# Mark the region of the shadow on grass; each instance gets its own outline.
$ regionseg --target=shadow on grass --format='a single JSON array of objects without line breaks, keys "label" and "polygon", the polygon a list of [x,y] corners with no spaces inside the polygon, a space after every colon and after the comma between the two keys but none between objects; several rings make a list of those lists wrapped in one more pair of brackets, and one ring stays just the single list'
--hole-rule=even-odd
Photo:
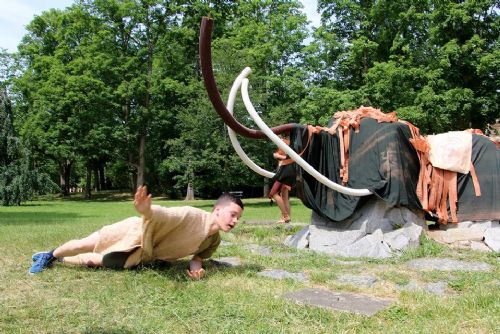
[{"label": "shadow on grass", "polygon": [[32,225],[53,224],[57,224],[66,223],[70,220],[85,217],[76,213],[47,212],[2,212],[0,216],[0,226],[15,225]]},{"label": "shadow on grass", "polygon": [[86,199],[83,194],[79,194],[73,195],[68,198],[63,199],[69,201],[86,202],[119,202],[132,201],[134,197],[133,194],[125,192],[99,192],[91,195],[91,199]]},{"label": "shadow on grass", "polygon": [[[40,202],[36,203],[32,202],[24,202],[20,204],[22,205],[18,205],[8,206],[13,208],[26,207],[43,207],[56,205],[53,203],[46,201],[48,202]],[[5,205],[4,208],[7,208]]]},{"label": "shadow on grass", "polygon": [[[100,191],[92,194],[91,199],[86,199],[83,193],[72,194],[68,197],[56,196],[41,196],[35,200],[43,202],[44,203],[33,203],[25,202],[20,206],[43,206],[53,201],[88,202],[120,202],[133,201],[134,194],[128,192],[108,191]],[[204,209],[210,212],[217,199],[200,199],[198,204],[198,200],[184,202],[181,198],[177,200],[159,196],[153,198],[153,201],[174,201],[178,202],[178,206],[188,205]],[[246,208],[266,208],[272,206],[277,207],[276,203],[272,203],[267,199],[243,198],[242,200]],[[291,202],[292,207],[296,204]]]},{"label": "shadow on grass", "polygon": [[[91,192],[91,199],[86,199],[84,193],[72,193],[65,197],[60,194],[56,194],[40,195],[33,200],[37,201],[44,202],[39,204],[37,203],[34,205],[44,205],[45,203],[56,202],[63,202],[67,201],[72,202],[113,202],[128,201],[132,201],[134,197],[134,194],[130,192],[114,190],[104,190],[97,192]],[[21,205],[24,206],[25,202]]]},{"label": "shadow on grass", "polygon": [[[132,269],[128,269],[137,273],[149,271],[153,271],[157,274],[169,280],[179,282],[188,282],[193,281],[187,276],[187,271],[189,267],[189,260],[181,260],[170,262],[158,260],[147,264],[142,264]],[[210,260],[204,262],[204,267],[206,270],[205,278],[213,275],[214,273],[219,272],[238,275],[238,274],[245,275],[249,272],[257,273],[265,269],[262,266],[253,264],[246,264],[232,267],[223,265],[217,264]],[[118,272],[128,271],[125,269],[97,268],[89,268],[89,270],[102,270]],[[72,267],[76,269],[78,267]]]},{"label": "shadow on grass", "polygon": [[103,328],[94,328],[86,329],[81,333],[86,334],[126,334],[137,333],[122,327],[120,328],[109,329]]}]

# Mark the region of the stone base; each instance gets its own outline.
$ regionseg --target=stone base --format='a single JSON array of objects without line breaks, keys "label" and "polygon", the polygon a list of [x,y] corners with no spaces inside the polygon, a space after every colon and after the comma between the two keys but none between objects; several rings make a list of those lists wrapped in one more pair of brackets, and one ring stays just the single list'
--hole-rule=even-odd
[{"label": "stone base", "polygon": [[422,232],[428,228],[422,214],[417,214],[405,207],[391,207],[385,202],[374,196],[350,218],[340,222],[332,222],[312,212],[312,225],[307,226],[296,234],[285,239],[285,245],[297,248],[306,248],[336,256],[353,257],[387,258],[409,247],[419,246],[419,238]]},{"label": "stone base", "polygon": [[439,225],[439,230],[431,230],[427,232],[428,236],[436,242],[448,245],[455,248],[468,249],[489,252],[493,251],[500,252],[500,225],[498,221],[491,221],[475,222],[467,221],[456,224]]}]

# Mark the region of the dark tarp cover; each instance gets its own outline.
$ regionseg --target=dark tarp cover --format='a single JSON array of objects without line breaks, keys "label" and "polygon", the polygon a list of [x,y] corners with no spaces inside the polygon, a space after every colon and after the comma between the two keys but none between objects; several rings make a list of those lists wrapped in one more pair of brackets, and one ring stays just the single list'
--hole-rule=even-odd
[{"label": "dark tarp cover", "polygon": [[500,220],[500,151],[493,142],[484,136],[473,134],[472,149],[472,161],[479,181],[481,192],[481,196],[476,196],[474,190],[470,174],[462,174],[458,173],[457,184],[458,197],[457,212],[459,221],[490,220]]},{"label": "dark tarp cover", "polygon": [[[362,118],[358,134],[350,129],[349,159],[349,178],[345,186],[356,189],[367,188],[377,196],[393,206],[403,206],[413,209],[423,209],[416,193],[420,164],[415,150],[409,140],[411,133],[407,125],[399,122],[379,122],[371,118]],[[499,151],[493,143],[483,136],[473,134],[473,146],[472,157],[481,187],[482,196],[476,198],[470,175],[458,174],[458,220],[500,219],[500,183],[500,168]],[[296,188],[297,195],[305,205],[321,216],[335,222],[349,218],[357,208],[367,201],[370,196],[359,197],[344,195],[325,186],[316,180],[295,163],[297,183]],[[342,184],[340,176],[340,143],[337,135],[331,135],[324,130],[319,133],[313,134],[310,142],[302,156],[311,166],[334,182]],[[291,146],[296,152],[302,152],[308,137],[307,126],[297,126],[290,132]]]}]

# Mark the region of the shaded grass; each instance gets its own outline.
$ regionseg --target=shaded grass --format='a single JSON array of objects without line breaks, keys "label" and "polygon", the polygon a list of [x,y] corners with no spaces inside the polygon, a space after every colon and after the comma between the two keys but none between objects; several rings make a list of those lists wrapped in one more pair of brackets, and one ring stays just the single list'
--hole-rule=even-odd
[{"label": "shaded grass", "polygon": [[[184,273],[188,262],[184,259],[170,264],[156,263],[133,270],[119,271],[73,267],[60,265],[33,277],[26,275],[32,252],[48,249],[72,238],[84,236],[106,224],[112,223],[135,214],[130,199],[109,200],[103,197],[95,201],[73,200],[39,201],[27,206],[0,208],[0,308],[0,333],[298,333],[454,333],[458,332],[497,333],[500,305],[497,255],[453,250],[439,245],[423,236],[421,248],[406,251],[401,257],[385,260],[362,260],[362,265],[350,266],[333,265],[329,256],[286,248],[281,243],[285,237],[296,232],[309,220],[310,212],[294,198],[292,205],[295,221],[305,223],[292,226],[250,224],[256,221],[275,221],[280,211],[267,200],[257,199],[245,200],[246,208],[242,221],[232,232],[221,236],[234,245],[219,248],[213,258],[238,255],[243,263],[241,267],[231,268],[216,266],[210,262],[206,262],[207,276],[200,282],[189,281]],[[390,308],[370,317],[298,305],[280,297],[285,293],[306,287],[348,291],[395,299]],[[406,261],[421,257],[446,257],[470,261],[483,261],[492,265],[493,270],[485,273],[465,272],[423,272],[407,268]],[[396,285],[404,285],[413,279],[422,282],[447,281],[451,293],[443,297],[421,292],[409,292],[396,289]],[[289,280],[277,281],[259,276],[258,272],[265,269],[284,269],[291,272],[306,272],[310,282],[302,283]],[[335,279],[342,274],[371,274],[380,280],[370,289],[338,283]],[[271,257],[253,253],[247,247],[251,243],[272,248]],[[213,201],[195,201],[188,203],[210,211]],[[155,203],[167,206],[185,205],[187,203],[154,199]]]}]

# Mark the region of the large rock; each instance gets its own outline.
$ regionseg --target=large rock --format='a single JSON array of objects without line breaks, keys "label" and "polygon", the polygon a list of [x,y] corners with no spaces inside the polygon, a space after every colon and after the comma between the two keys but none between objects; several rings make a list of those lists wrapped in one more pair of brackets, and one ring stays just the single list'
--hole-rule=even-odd
[{"label": "large rock", "polygon": [[484,234],[484,241],[486,245],[494,251],[496,252],[500,252],[500,228],[498,227],[487,228]]},{"label": "large rock", "polygon": [[482,241],[484,236],[484,231],[479,229],[463,228],[456,228],[458,229],[438,230],[432,230],[428,231],[428,235],[434,240],[440,243],[451,244],[458,241]]},{"label": "large rock", "polygon": [[291,247],[299,249],[303,249],[308,247],[309,241],[309,226],[305,226],[302,230],[293,235],[287,237],[284,242],[285,245]]},{"label": "large rock", "polygon": [[490,252],[493,250],[487,246],[484,242],[471,241],[470,248],[470,249],[483,252]]},{"label": "large rock", "polygon": [[344,251],[337,254],[348,257],[365,257],[382,259],[383,258],[387,258],[392,256],[392,252],[387,243],[384,242],[384,235],[382,230],[378,229],[371,234],[367,234],[357,241],[348,246]]},{"label": "large rock", "polygon": [[[474,230],[478,229],[484,231],[485,231],[490,228],[496,228],[500,227],[500,225],[499,221],[483,221],[479,222],[468,222],[472,224],[468,227],[472,230]],[[448,226],[449,229],[451,227],[455,224],[449,224],[444,226]],[[460,226],[460,222],[459,224],[459,228]]]},{"label": "large rock", "polygon": [[340,222],[332,222],[312,212],[312,225],[306,227],[296,234],[287,238],[284,243],[288,246],[298,248],[305,248],[335,256],[354,257],[387,258],[409,247],[413,247],[419,245],[419,238],[423,230],[427,228],[424,219],[405,207],[393,207],[374,196],[350,218]]},{"label": "large rock", "polygon": [[422,226],[412,223],[407,223],[401,228],[384,234],[384,240],[389,246],[392,250],[401,251],[409,247],[415,247],[419,245],[419,239],[421,234],[423,230]]},{"label": "large rock", "polygon": [[330,228],[323,226],[319,226],[311,225],[309,228],[310,235],[309,236],[309,248],[312,250],[330,254],[333,255],[343,255],[344,250],[350,245],[362,238],[366,233],[360,230],[339,230]]},{"label": "large rock", "polygon": [[312,225],[324,226],[341,231],[344,230],[359,230],[364,232],[369,235],[379,229],[383,232],[389,232],[401,227],[409,222],[418,223],[422,223],[417,225],[424,225],[424,220],[408,208],[400,207],[392,207],[384,201],[372,195],[372,198],[368,201],[349,218],[339,222],[333,222],[325,218],[320,216],[313,212],[312,217]]},{"label": "large rock", "polygon": [[432,230],[427,232],[428,236],[437,242],[448,245],[452,247],[470,249],[482,251],[490,251],[500,252],[500,225],[498,221],[491,221],[475,222],[467,221],[456,224],[439,225],[439,230]]}]

